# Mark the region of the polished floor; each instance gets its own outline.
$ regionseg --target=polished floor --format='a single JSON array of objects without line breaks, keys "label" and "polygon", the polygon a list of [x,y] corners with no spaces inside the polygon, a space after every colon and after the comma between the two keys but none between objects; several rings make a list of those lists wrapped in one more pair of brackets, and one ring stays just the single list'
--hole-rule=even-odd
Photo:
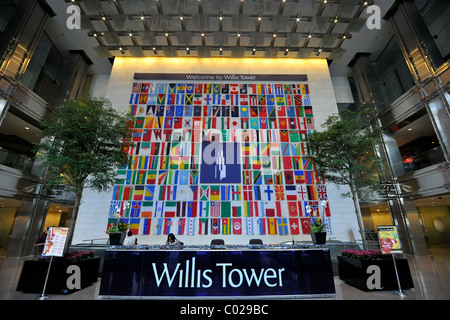
[{"label": "polished floor", "polygon": [[[345,283],[335,276],[335,285],[336,293],[334,297],[321,299],[324,300],[450,300],[450,248],[434,248],[429,250],[429,255],[414,256],[404,255],[408,260],[415,288],[403,290],[404,296],[402,297],[393,291],[380,291],[364,292]],[[0,273],[0,300],[34,300],[41,295],[20,292],[15,290],[20,274],[21,266],[23,262],[17,259],[5,258],[1,260]],[[49,295],[49,300],[103,300],[99,295],[100,280],[88,287],[68,295],[58,294]]]}]

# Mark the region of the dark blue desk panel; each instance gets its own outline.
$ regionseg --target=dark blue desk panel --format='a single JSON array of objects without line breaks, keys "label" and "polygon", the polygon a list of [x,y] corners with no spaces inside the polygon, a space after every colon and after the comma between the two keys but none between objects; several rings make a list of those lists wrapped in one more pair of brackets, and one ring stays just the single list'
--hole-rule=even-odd
[{"label": "dark blue desk panel", "polygon": [[100,291],[100,296],[161,297],[196,297],[221,296],[225,297],[254,296],[317,296],[332,295],[335,291],[329,249],[257,250],[149,250],[137,251],[130,250],[106,251]]}]

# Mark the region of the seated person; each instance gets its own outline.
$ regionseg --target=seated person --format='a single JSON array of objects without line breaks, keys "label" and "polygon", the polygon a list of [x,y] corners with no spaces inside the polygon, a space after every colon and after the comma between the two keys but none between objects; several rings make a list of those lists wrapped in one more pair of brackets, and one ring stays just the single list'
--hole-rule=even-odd
[{"label": "seated person", "polygon": [[127,238],[125,242],[125,245],[137,245],[137,238],[135,237],[133,237],[132,231],[128,231],[127,236]]},{"label": "seated person", "polygon": [[166,245],[167,246],[172,246],[183,245],[183,243],[176,239],[175,235],[172,233],[170,233],[167,238]]}]

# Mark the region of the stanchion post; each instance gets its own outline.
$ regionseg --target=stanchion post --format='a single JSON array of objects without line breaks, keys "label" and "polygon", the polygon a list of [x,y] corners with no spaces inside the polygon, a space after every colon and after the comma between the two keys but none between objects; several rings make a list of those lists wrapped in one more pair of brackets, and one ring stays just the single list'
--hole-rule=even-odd
[{"label": "stanchion post", "polygon": [[49,265],[46,276],[44,283],[43,291],[42,292],[41,296],[36,298],[36,300],[46,300],[50,297],[44,295],[49,275],[53,260],[53,256],[51,256],[50,259]]},{"label": "stanchion post", "polygon": [[393,253],[392,255],[394,266],[395,272],[398,284],[398,286],[399,290],[394,293],[396,294],[403,298],[404,297],[407,295],[402,292],[402,291],[399,277],[396,265],[395,257]]}]

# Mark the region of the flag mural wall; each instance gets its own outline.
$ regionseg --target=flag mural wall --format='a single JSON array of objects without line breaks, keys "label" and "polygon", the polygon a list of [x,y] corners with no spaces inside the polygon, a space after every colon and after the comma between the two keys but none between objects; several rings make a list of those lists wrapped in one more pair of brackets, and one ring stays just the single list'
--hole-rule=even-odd
[{"label": "flag mural wall", "polygon": [[129,111],[135,118],[133,130],[134,147],[129,150],[128,163],[118,170],[109,212],[109,224],[115,220],[114,214],[119,213],[135,235],[165,235],[171,233],[178,235],[282,235],[290,236],[310,233],[310,212],[318,209],[330,227],[330,213],[325,182],[319,176],[306,156],[308,152],[304,142],[306,137],[314,128],[313,108],[309,96],[308,82],[243,82],[155,81],[135,80],[130,91]]}]

